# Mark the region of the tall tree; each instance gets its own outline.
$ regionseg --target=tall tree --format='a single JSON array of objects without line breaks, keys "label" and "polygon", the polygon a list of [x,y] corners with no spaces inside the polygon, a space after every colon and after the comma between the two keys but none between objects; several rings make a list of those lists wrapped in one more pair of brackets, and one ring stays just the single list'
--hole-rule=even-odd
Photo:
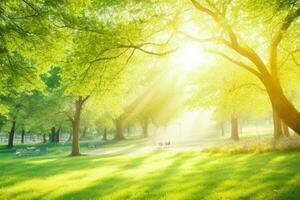
[{"label": "tall tree", "polygon": [[[299,26],[296,22],[300,15],[300,1],[284,1],[276,0],[263,2],[252,0],[240,2],[236,1],[201,1],[191,0],[192,4],[200,13],[204,14],[214,21],[219,29],[223,31],[223,34],[215,35],[207,39],[199,39],[200,42],[209,41],[224,45],[227,48],[241,57],[238,59],[220,51],[211,49],[211,52],[219,55],[249,72],[259,79],[266,89],[270,98],[272,105],[279,116],[286,124],[300,135],[300,114],[295,107],[286,96],[281,85],[278,71],[280,52],[280,46],[289,33],[289,31],[299,32]],[[267,38],[263,43],[270,41],[267,47],[264,46],[259,49],[265,49],[269,55],[265,55],[251,44],[245,44],[251,38],[242,38],[245,36],[250,37],[251,33],[243,34],[250,24],[250,30],[257,26],[253,21],[267,22],[272,28],[273,33],[271,38]],[[262,15],[253,17],[253,8]],[[271,20],[265,20],[270,18],[270,13],[272,17]],[[291,54],[298,50],[293,49]],[[252,34],[256,40],[259,38]],[[268,63],[264,60],[268,57]],[[275,29],[272,25],[276,24]],[[262,27],[270,27],[266,25]],[[255,44],[259,44],[258,40]]]}]

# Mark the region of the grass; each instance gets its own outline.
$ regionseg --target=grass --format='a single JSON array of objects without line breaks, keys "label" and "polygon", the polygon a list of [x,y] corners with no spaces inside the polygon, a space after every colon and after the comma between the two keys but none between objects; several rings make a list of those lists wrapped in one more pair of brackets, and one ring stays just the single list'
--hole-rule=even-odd
[{"label": "grass", "polygon": [[[73,199],[170,199],[247,199],[290,199],[288,200],[299,199],[300,184],[300,152],[296,151],[287,152],[245,153],[218,153],[195,151],[176,152],[162,149],[146,153],[121,153],[76,157],[68,157],[70,145],[50,145],[48,154],[44,155],[17,158],[12,152],[0,152],[0,199],[60,199],[64,200]],[[128,140],[123,142],[103,145],[99,149],[106,149],[131,145],[135,147],[144,145],[145,141]],[[88,151],[85,146],[81,151]]]},{"label": "grass", "polygon": [[266,136],[255,137],[257,136],[251,137],[244,137],[241,141],[237,142],[228,139],[226,140],[220,140],[215,144],[203,150],[204,152],[219,153],[255,153],[270,152],[274,151],[279,152],[277,151],[288,152],[295,151],[300,152],[300,140],[299,136],[291,136],[287,138],[285,137],[281,138],[278,140],[274,141],[273,137],[270,137],[270,135],[264,135]]}]

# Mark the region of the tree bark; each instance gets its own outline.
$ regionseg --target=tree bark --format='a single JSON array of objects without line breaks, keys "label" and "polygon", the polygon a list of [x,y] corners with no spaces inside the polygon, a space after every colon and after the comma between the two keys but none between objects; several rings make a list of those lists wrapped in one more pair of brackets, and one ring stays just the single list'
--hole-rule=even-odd
[{"label": "tree bark", "polygon": [[290,135],[288,126],[283,122],[282,123],[282,127],[284,136],[289,137]]},{"label": "tree bark", "polygon": [[282,136],[282,123],[280,118],[276,111],[275,111],[273,107],[273,117],[274,133],[274,139],[277,140]]},{"label": "tree bark", "polygon": [[26,130],[22,129],[21,138],[21,143],[24,144],[25,131]]},{"label": "tree bark", "polygon": [[231,122],[231,139],[233,139],[235,141],[239,141],[238,126],[238,118],[234,115],[232,115]]},{"label": "tree bark", "polygon": [[9,134],[8,147],[10,149],[13,147],[14,137],[15,132],[16,128],[16,121],[15,120],[12,122],[12,126]]},{"label": "tree bark", "polygon": [[81,155],[80,152],[79,138],[80,126],[80,119],[82,108],[84,101],[82,97],[80,97],[76,100],[75,105],[75,112],[74,116],[73,123],[72,147],[72,151],[71,156],[76,156]]},{"label": "tree bark", "polygon": [[266,87],[273,108],[276,112],[279,117],[286,125],[292,129],[299,135],[300,135],[300,114],[295,107],[291,103],[284,94],[280,85],[279,82],[270,77],[263,80],[263,81]]},{"label": "tree bark", "polygon": [[115,140],[124,140],[125,138],[123,132],[123,119],[121,115],[120,117],[115,120],[116,131],[115,132]]},{"label": "tree bark", "polygon": [[107,129],[105,127],[103,131],[103,135],[102,139],[103,141],[107,141]]}]

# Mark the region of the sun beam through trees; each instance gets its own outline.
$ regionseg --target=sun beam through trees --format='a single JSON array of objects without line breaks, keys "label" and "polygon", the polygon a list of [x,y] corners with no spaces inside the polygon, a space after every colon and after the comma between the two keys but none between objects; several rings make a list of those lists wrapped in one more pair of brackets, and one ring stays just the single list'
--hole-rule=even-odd
[{"label": "sun beam through trees", "polygon": [[210,199],[299,199],[300,168],[298,158],[300,154],[300,1],[296,0],[71,0],[1,0],[0,5],[0,164],[0,199]]}]

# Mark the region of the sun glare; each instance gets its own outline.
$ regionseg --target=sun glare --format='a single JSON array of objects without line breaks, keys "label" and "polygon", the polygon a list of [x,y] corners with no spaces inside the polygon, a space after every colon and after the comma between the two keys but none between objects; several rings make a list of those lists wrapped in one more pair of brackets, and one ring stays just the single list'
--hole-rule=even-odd
[{"label": "sun glare", "polygon": [[174,65],[179,69],[183,71],[189,72],[197,69],[200,65],[204,63],[206,58],[205,57],[201,48],[196,44],[191,43],[187,43],[182,46],[178,50],[174,55],[174,56],[172,59]]}]

